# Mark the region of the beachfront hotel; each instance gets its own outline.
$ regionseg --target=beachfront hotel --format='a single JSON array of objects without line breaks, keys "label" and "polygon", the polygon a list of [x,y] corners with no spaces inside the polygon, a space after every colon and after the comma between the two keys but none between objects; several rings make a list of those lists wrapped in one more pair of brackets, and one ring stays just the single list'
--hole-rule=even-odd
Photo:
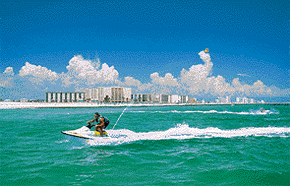
[{"label": "beachfront hotel", "polygon": [[261,103],[265,103],[263,100],[259,101],[256,100],[252,98],[242,97],[236,97],[236,102],[234,103],[241,104],[248,104]]},{"label": "beachfront hotel", "polygon": [[130,102],[139,103],[156,103],[163,104],[174,103],[172,104],[188,103],[190,100],[188,95],[181,95],[173,94],[175,95],[161,94],[142,93],[132,94],[131,88],[119,87],[100,87],[93,89],[85,89],[84,92],[46,92],[46,102],[55,102],[60,103],[79,102],[112,103],[132,103]]},{"label": "beachfront hotel", "polygon": [[46,92],[46,102],[56,102],[60,103],[73,102],[78,102],[83,101],[85,97],[85,93],[83,92]]},{"label": "beachfront hotel", "polygon": [[131,102],[131,88],[117,87],[99,87],[101,88],[93,89],[85,89],[85,101],[90,102],[104,103],[111,102],[109,103],[114,103]]},{"label": "beachfront hotel", "polygon": [[91,89],[87,89],[86,88],[84,92],[46,92],[46,102],[68,103],[71,102],[86,102],[107,103],[116,103],[127,102],[131,102],[131,88],[117,87],[99,87],[101,88]]},{"label": "beachfront hotel", "polygon": [[169,103],[173,103],[177,104],[182,103],[188,103],[189,101],[189,96],[187,95],[177,95],[159,94],[132,94],[131,96],[131,100],[136,103],[161,103],[165,104]]}]

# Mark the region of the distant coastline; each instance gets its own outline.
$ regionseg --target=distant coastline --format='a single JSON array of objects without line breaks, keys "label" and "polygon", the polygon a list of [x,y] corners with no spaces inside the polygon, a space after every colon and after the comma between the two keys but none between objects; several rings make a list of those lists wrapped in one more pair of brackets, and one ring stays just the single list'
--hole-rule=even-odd
[{"label": "distant coastline", "polygon": [[124,107],[128,106],[133,107],[154,106],[187,106],[214,105],[290,105],[290,103],[289,102],[281,103],[246,103],[248,104],[240,103],[193,103],[173,104],[157,104],[137,103],[132,103],[112,104],[106,104],[86,103],[48,103],[18,102],[0,102],[0,109],[19,109],[40,108],[83,108],[104,107]]}]

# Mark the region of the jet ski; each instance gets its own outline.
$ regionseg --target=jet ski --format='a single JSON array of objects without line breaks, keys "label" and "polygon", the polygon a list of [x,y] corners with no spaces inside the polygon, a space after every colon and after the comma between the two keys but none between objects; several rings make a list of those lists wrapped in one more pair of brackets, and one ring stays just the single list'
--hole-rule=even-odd
[{"label": "jet ski", "polygon": [[[99,131],[92,131],[86,126],[84,126],[80,128],[75,130],[65,131],[61,131],[61,133],[67,135],[80,138],[87,139],[93,139],[101,137],[101,136]],[[108,137],[108,136],[107,132],[103,130],[103,137]]]}]

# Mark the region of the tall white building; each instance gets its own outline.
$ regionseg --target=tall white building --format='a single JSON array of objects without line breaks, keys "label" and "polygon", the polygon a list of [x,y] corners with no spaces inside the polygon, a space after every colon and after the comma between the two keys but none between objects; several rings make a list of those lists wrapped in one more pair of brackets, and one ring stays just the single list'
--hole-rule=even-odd
[{"label": "tall white building", "polygon": [[181,101],[181,96],[179,95],[170,95],[170,101],[168,102],[173,103],[180,103]]},{"label": "tall white building", "polygon": [[107,87],[100,87],[99,90],[99,102],[110,102],[112,97],[112,95],[111,88]]},{"label": "tall white building", "polygon": [[[135,102],[152,103],[153,101],[153,94],[148,94],[144,93],[146,94],[142,93],[138,93],[136,94],[131,94],[131,100]],[[159,103],[159,100],[158,101]]]},{"label": "tall white building", "polygon": [[226,100],[225,100],[228,105],[231,101],[230,102],[230,97],[228,96],[226,96]]},{"label": "tall white building", "polygon": [[130,102],[131,100],[131,88],[117,87],[100,87],[96,89],[85,89],[85,93],[86,101],[90,101],[102,103],[105,102],[119,103],[124,102]]},{"label": "tall white building", "polygon": [[131,93],[131,88],[123,88],[124,94],[124,101],[127,102],[131,102],[131,97],[132,91]]},{"label": "tall white building", "polygon": [[111,102],[115,102],[119,103],[120,102],[124,102],[124,89],[120,87],[111,87],[111,92],[112,94],[111,98]]},{"label": "tall white building", "polygon": [[85,100],[87,101],[98,102],[99,100],[99,89],[85,89]]},{"label": "tall white building", "polygon": [[85,97],[86,101],[90,100],[92,96],[91,95],[91,90],[93,89],[85,89],[84,93],[85,91]]},{"label": "tall white building", "polygon": [[242,103],[247,104],[248,102],[248,98],[247,97],[243,97],[242,99]]},{"label": "tall white building", "polygon": [[181,98],[181,103],[188,103],[189,101],[189,96],[187,95],[182,95]]},{"label": "tall white building", "polygon": [[254,99],[251,98],[250,101],[250,103],[254,103],[255,102]]},{"label": "tall white building", "polygon": [[169,100],[170,103],[188,103],[189,101],[189,96],[187,95],[170,95]]},{"label": "tall white building", "polygon": [[73,102],[84,101],[85,97],[85,93],[83,92],[46,92],[46,102],[60,102],[64,103],[67,102]]}]

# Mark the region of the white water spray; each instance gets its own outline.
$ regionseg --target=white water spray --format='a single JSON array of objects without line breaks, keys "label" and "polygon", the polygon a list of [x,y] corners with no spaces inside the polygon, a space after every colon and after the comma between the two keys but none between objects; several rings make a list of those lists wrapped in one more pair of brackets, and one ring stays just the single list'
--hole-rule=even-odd
[{"label": "white water spray", "polygon": [[163,131],[137,132],[137,133],[126,129],[114,130],[108,130],[109,138],[96,138],[93,140],[88,140],[87,143],[92,146],[99,145],[118,145],[132,142],[142,140],[164,140],[175,139],[179,140],[188,139],[192,139],[221,138],[233,138],[237,139],[251,137],[265,137],[286,138],[290,138],[290,127],[251,127],[232,129],[222,129],[211,127],[201,129],[199,128],[190,127],[186,123],[182,124],[176,124],[178,125],[167,130]]},{"label": "white water spray", "polygon": [[123,114],[127,108],[128,107],[126,107],[121,114],[113,127],[113,131],[114,129],[114,128]]}]

